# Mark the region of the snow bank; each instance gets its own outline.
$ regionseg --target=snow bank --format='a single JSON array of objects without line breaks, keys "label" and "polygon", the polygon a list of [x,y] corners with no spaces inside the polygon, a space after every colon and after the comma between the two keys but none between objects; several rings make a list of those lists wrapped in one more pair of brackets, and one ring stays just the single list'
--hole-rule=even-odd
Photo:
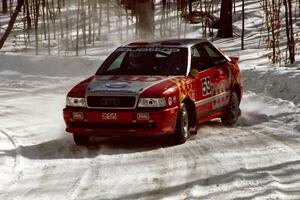
[{"label": "snow bank", "polygon": [[298,83],[300,83],[300,68],[285,68],[284,70],[281,68],[275,68],[265,67],[267,68],[254,69],[256,68],[250,69],[242,69],[242,78],[245,89],[258,93],[263,93],[266,95],[274,97],[292,101],[297,104],[300,103],[300,88]]},{"label": "snow bank", "polygon": [[92,57],[82,57],[78,58],[72,57],[38,56],[34,56],[15,54],[0,54],[0,75],[15,75],[19,73],[24,74],[36,75],[53,76],[87,76],[95,73],[98,68],[102,62],[104,58]]}]

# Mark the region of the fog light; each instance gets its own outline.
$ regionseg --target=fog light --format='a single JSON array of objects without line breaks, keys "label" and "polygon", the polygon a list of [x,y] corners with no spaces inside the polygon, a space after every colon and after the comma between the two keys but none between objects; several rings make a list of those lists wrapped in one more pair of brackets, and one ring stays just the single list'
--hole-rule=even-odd
[{"label": "fog light", "polygon": [[150,114],[148,113],[137,113],[137,120],[150,120]]},{"label": "fog light", "polygon": [[84,113],[82,112],[73,112],[72,115],[72,119],[76,121],[77,120],[84,120]]}]

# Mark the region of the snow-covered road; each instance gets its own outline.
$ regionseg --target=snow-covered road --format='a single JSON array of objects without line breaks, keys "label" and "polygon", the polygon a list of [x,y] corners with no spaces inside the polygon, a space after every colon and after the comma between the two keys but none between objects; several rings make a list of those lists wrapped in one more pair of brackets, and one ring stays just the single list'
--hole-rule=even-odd
[{"label": "snow-covered road", "polygon": [[243,114],[237,126],[233,128],[227,128],[222,126],[219,121],[213,121],[199,126],[198,134],[182,145],[174,146],[165,139],[118,138],[107,140],[98,139],[94,138],[92,145],[85,147],[81,147],[74,145],[71,135],[64,132],[64,125],[62,117],[62,109],[65,103],[65,94],[71,86],[84,77],[70,77],[27,75],[13,71],[4,70],[0,74],[0,199],[69,199],[209,199],[300,199],[300,108],[292,103],[247,91],[242,102]]}]

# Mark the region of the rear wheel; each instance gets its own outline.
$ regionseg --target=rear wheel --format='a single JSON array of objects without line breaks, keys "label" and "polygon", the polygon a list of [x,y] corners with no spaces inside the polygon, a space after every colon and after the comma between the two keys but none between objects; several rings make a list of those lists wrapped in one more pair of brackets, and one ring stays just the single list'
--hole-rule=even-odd
[{"label": "rear wheel", "polygon": [[187,139],[188,139],[190,135],[189,128],[189,115],[186,105],[183,103],[181,103],[180,108],[178,115],[177,121],[176,128],[174,135],[174,137],[176,144],[181,144],[185,143]]},{"label": "rear wheel", "polygon": [[75,134],[73,134],[74,141],[76,145],[85,145],[89,143],[89,138],[91,138],[87,135]]},{"label": "rear wheel", "polygon": [[224,111],[226,112],[224,116],[221,119],[224,125],[227,126],[231,126],[235,125],[241,113],[239,106],[239,98],[236,92],[234,90],[231,95],[229,104],[226,110]]}]

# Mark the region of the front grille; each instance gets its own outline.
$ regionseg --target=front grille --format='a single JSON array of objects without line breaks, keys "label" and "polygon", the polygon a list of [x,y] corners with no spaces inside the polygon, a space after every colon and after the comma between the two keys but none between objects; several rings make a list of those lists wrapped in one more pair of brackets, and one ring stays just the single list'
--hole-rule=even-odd
[{"label": "front grille", "polygon": [[97,108],[133,108],[135,105],[136,101],[136,97],[132,97],[116,96],[89,96],[88,95],[87,100],[88,107]]}]

